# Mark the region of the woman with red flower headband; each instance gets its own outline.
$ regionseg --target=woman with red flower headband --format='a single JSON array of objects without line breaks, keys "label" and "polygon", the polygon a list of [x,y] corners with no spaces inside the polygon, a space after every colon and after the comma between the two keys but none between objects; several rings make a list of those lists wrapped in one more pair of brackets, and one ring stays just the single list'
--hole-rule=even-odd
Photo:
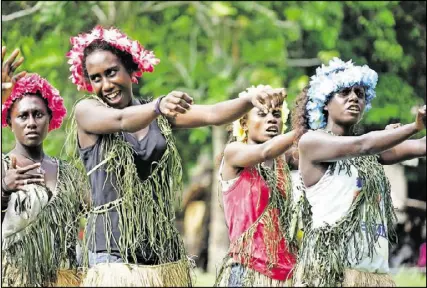
[{"label": "woman with red flower headband", "polygon": [[74,286],[79,284],[77,273],[76,245],[78,226],[76,221],[82,201],[82,191],[89,191],[84,178],[79,177],[78,170],[66,163],[45,154],[43,150],[43,143],[49,131],[60,127],[66,112],[62,99],[57,90],[37,74],[30,74],[18,80],[15,84],[11,94],[2,106],[2,127],[10,126],[15,136],[16,146],[7,154],[2,154],[2,254],[2,284],[6,286]]},{"label": "woman with red flower headband", "polygon": [[264,92],[212,105],[193,105],[193,100],[185,93],[174,91],[151,102],[134,99],[131,87],[144,72],[152,72],[159,61],[151,51],[146,50],[136,41],[132,40],[115,28],[107,29],[97,26],[90,33],[71,38],[72,48],[68,54],[72,81],[79,89],[85,89],[96,94],[77,103],[73,115],[73,123],[67,143],[72,143],[71,152],[76,161],[76,165],[83,165],[90,179],[93,207],[88,215],[88,224],[86,228],[83,267],[89,267],[83,285],[90,286],[116,285],[121,286],[191,286],[190,263],[186,255],[182,240],[174,224],[175,213],[174,201],[182,186],[182,170],[181,161],[173,139],[171,128],[188,128],[229,123],[241,117],[255,105],[264,110],[280,102],[274,93]]}]

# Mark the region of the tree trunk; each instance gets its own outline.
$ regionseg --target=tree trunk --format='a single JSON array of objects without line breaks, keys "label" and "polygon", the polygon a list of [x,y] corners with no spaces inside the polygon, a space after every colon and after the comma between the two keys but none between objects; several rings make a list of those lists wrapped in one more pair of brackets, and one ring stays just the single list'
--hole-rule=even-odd
[{"label": "tree trunk", "polygon": [[229,242],[227,229],[224,216],[222,197],[222,193],[218,193],[220,188],[218,181],[218,170],[220,161],[217,161],[218,157],[223,151],[226,140],[226,135],[224,127],[218,127],[214,126],[212,131],[213,139],[213,162],[219,165],[214,165],[212,187],[211,203],[210,231],[209,235],[208,266],[208,273],[215,273],[221,264],[228,250]]}]

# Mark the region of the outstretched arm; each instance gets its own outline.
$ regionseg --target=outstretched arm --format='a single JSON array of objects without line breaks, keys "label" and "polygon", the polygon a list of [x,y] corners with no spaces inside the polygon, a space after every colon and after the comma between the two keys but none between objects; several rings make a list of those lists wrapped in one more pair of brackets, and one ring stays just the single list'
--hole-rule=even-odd
[{"label": "outstretched arm", "polygon": [[131,106],[122,109],[118,109],[107,107],[93,99],[87,99],[83,100],[76,105],[75,111],[77,124],[81,130],[88,134],[108,134],[122,131],[131,133],[136,132],[148,126],[153,120],[157,118],[160,112],[167,117],[184,113],[189,109],[192,99],[181,92],[174,91],[162,98],[158,105],[157,113],[156,110],[156,100],[146,104]]},{"label": "outstretched arm", "polygon": [[413,135],[425,128],[423,122],[426,112],[425,106],[419,110],[416,121],[411,124],[404,125],[398,128],[391,130],[374,131],[360,136],[335,136],[319,131],[308,132],[302,136],[299,142],[299,150],[306,160],[313,163],[330,162],[334,162],[342,159],[346,159],[360,156],[378,154],[387,150],[401,143]]},{"label": "outstretched arm", "polygon": [[279,135],[261,144],[256,144],[250,145],[239,142],[234,142],[227,145],[224,151],[224,156],[225,160],[229,166],[236,168],[240,168],[253,166],[264,161],[276,158],[281,155],[292,146],[294,139],[295,133],[292,131],[285,134]]},{"label": "outstretched arm", "polygon": [[286,95],[285,89],[281,88],[275,89],[265,89],[256,93],[248,94],[242,97],[226,101],[211,105],[192,105],[190,109],[185,112],[187,113],[180,114],[173,118],[169,118],[170,121],[175,128],[192,128],[213,125],[217,126],[226,124],[240,118],[255,106],[263,110],[268,110],[272,108],[278,107],[281,102]]},{"label": "outstretched arm", "polygon": [[407,140],[400,144],[392,148],[381,153],[380,156],[379,162],[384,165],[390,165],[402,162],[403,161],[426,156],[426,138],[425,135],[422,139]]},{"label": "outstretched arm", "polygon": [[123,109],[108,108],[94,99],[86,99],[81,101],[76,105],[75,112],[77,123],[80,129],[89,134],[107,134],[124,131],[127,132],[135,132],[146,127],[158,116],[155,112],[154,102],[141,105],[127,107]]}]

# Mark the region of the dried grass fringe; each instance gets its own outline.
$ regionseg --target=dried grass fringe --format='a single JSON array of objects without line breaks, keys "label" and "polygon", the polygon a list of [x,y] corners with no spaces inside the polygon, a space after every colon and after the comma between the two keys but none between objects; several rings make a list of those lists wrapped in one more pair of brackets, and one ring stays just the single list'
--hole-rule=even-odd
[{"label": "dried grass fringe", "polygon": [[192,287],[192,282],[188,260],[179,260],[181,261],[158,265],[144,265],[120,263],[104,263],[98,264],[88,270],[81,287]]},{"label": "dried grass fringe", "polygon": [[8,271],[7,269],[7,274],[2,274],[2,287],[79,287],[81,283],[82,277],[81,273],[76,270],[70,269],[62,269],[57,272],[56,283],[44,283],[43,285],[31,283],[28,282],[28,278],[21,274],[21,270],[15,267],[9,267]]},{"label": "dried grass fringe", "polygon": [[[343,282],[345,272],[351,264],[348,256],[350,249],[354,248],[356,262],[360,261],[364,255],[362,243],[364,235],[367,240],[368,258],[375,254],[377,218],[381,219],[381,224],[387,225],[387,238],[390,243],[395,237],[395,231],[393,226],[396,216],[391,199],[390,184],[382,166],[378,161],[376,156],[365,156],[339,161],[331,165],[328,173],[332,173],[336,169],[342,170],[351,176],[351,166],[355,166],[363,184],[362,189],[351,205],[347,214],[340,219],[335,224],[314,228],[311,222],[305,221],[304,236],[298,257],[296,269],[303,275],[299,278],[304,280],[307,285],[314,286],[330,287],[337,283]],[[384,211],[381,211],[379,199],[384,200]],[[365,221],[365,231],[362,231],[362,221]],[[305,187],[301,186],[305,198]]]},{"label": "dried grass fringe", "polygon": [[[292,279],[288,279],[284,281],[280,280],[276,280],[271,278],[252,269],[245,267],[244,278],[242,281],[243,287],[292,287]],[[233,259],[229,259],[224,268],[222,273],[221,278],[219,278],[217,283],[218,287],[229,287],[229,281],[231,273],[232,264],[237,263]]]},{"label": "dried grass fringe", "polygon": [[[335,287],[397,287],[395,282],[390,274],[375,273],[365,272],[353,269],[345,269],[344,274],[344,278],[342,283],[336,283]],[[301,278],[301,272],[299,269],[294,275],[294,287],[311,287],[302,283],[305,281]]]},{"label": "dried grass fringe", "polygon": [[[87,183],[74,167],[65,162],[59,161],[59,174],[57,186],[57,195],[41,210],[36,219],[24,228],[24,234],[16,233],[9,236],[2,240],[2,252],[4,261],[2,261],[2,283],[15,286],[37,287],[49,285],[56,282],[57,274],[60,269],[77,268],[76,249],[78,226],[78,218],[83,196],[82,192],[87,188]],[[11,160],[5,157],[5,161]]]},{"label": "dried grass fringe", "polygon": [[[243,259],[241,264],[246,267],[250,266],[250,261],[252,257],[254,249],[258,249],[254,246],[254,234],[258,225],[261,223],[264,225],[264,242],[267,254],[268,270],[276,265],[278,260],[277,256],[280,242],[283,236],[288,251],[295,254],[297,251],[296,226],[292,218],[296,218],[299,214],[293,212],[292,185],[288,165],[283,160],[279,159],[274,161],[273,170],[258,163],[253,171],[258,174],[264,179],[270,190],[269,202],[266,208],[258,218],[237,240],[230,244],[229,250],[223,261],[215,282],[215,286],[221,286],[220,279],[229,279],[229,266],[233,261],[232,254],[239,259]],[[244,280],[244,286],[251,287],[257,283],[263,286],[264,284],[268,286],[275,285],[274,280],[265,275],[265,280],[259,280],[263,277],[259,276],[254,278],[250,275],[254,273],[248,273]],[[274,215],[275,211],[279,212],[276,220]],[[277,287],[284,287],[279,282]],[[256,273],[261,274],[250,269],[248,270]],[[279,226],[275,225],[277,221]],[[275,237],[278,235],[282,237]]]}]

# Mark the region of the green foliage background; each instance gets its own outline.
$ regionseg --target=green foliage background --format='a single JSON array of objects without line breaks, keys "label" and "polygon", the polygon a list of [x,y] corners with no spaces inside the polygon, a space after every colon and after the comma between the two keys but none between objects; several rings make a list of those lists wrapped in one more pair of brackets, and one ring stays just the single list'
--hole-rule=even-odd
[{"label": "green foliage background", "polygon": [[[426,63],[426,1],[370,1],[364,2],[344,1],[340,2],[276,1],[257,2],[213,1],[177,1],[173,2],[147,1],[132,2],[98,1],[11,1],[2,3],[2,22],[2,45],[7,45],[9,54],[16,47],[20,48],[25,59],[21,69],[41,74],[62,92],[69,113],[77,98],[83,96],[69,80],[69,67],[65,55],[70,48],[69,37],[91,30],[97,23],[107,26],[114,25],[155,53],[162,60],[153,73],[144,75],[139,84],[134,86],[135,94],[144,97],[156,97],[174,90],[186,91],[199,103],[212,103],[236,97],[239,92],[250,85],[267,84],[288,89],[290,109],[299,91],[307,84],[316,67],[336,56],[346,60],[352,59],[358,64],[367,64],[379,73],[379,80],[374,108],[365,116],[364,123],[383,127],[392,121],[406,123],[414,119],[411,107],[425,103],[426,83],[425,75]],[[185,170],[188,174],[201,152],[212,153],[212,128],[177,131],[176,135]],[[46,152],[51,155],[58,156],[65,142],[65,131],[64,127],[49,134],[45,147]],[[2,151],[8,151],[14,146],[14,138],[9,129],[2,129]],[[12,19],[17,11],[33,8],[35,12],[25,16]]]}]

